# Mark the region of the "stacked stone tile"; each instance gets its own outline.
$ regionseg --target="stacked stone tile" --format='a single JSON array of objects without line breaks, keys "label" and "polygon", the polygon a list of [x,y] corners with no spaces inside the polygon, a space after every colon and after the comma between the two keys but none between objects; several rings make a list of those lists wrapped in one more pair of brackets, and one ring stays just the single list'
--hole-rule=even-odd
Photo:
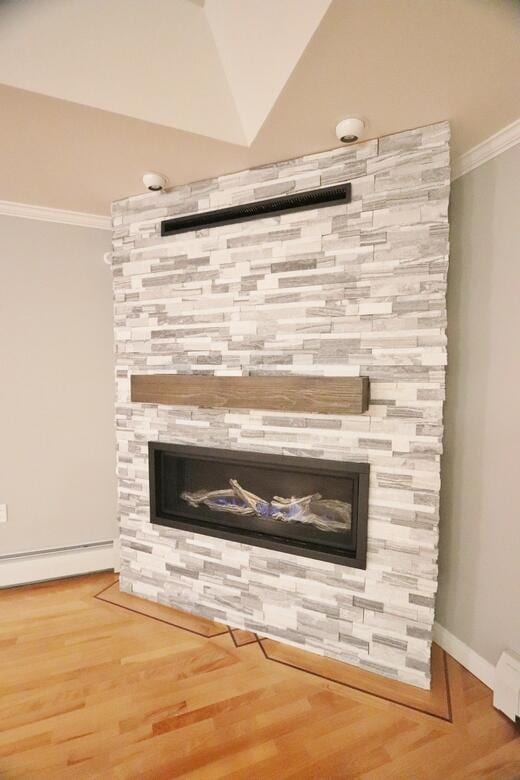
[{"label": "stacked stone tile", "polygon": [[[124,590],[222,621],[422,687],[429,687],[431,635],[436,591],[440,471],[446,352],[446,287],[448,263],[449,127],[445,123],[176,188],[170,192],[133,197],[113,204],[113,267],[116,345],[118,474]],[[371,464],[367,567],[364,571],[149,524],[147,444],[149,440],[342,460],[367,461]],[[360,416],[276,413],[257,410],[217,410],[130,403],[130,375],[161,372],[228,375],[291,374],[314,376],[370,376],[371,400],[369,411]],[[348,181],[353,185],[352,203],[160,238],[161,219]]]}]

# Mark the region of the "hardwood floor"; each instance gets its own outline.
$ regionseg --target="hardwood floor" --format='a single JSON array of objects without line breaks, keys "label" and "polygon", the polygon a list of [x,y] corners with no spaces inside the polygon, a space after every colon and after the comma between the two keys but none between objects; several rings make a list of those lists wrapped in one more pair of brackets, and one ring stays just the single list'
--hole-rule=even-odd
[{"label": "hardwood floor", "polygon": [[330,681],[334,681],[351,688],[364,691],[385,699],[434,715],[444,720],[452,721],[451,705],[445,654],[437,645],[433,644],[432,663],[432,690],[428,691],[390,680],[352,665],[339,662],[268,639],[258,637],[251,632],[233,629],[212,621],[121,592],[116,581],[95,597],[146,615],[203,636],[210,637],[229,632],[235,645],[239,647],[251,642],[259,642],[264,657],[268,660],[291,666]]},{"label": "hardwood floor", "polygon": [[[247,778],[251,780],[286,778],[343,778],[398,779],[490,778],[504,780],[520,779],[520,731],[492,707],[490,691],[452,659],[447,657],[452,722],[266,658],[261,647],[248,632],[236,632],[233,638],[227,628],[194,617],[181,627],[171,624],[168,609],[159,607],[153,618],[132,611],[131,606],[110,603],[94,596],[114,582],[114,574],[103,574],[0,592],[0,778],[142,778],[149,780],[176,778]],[[297,657],[284,649],[284,660],[293,663]],[[268,641],[269,655],[283,652]]]}]

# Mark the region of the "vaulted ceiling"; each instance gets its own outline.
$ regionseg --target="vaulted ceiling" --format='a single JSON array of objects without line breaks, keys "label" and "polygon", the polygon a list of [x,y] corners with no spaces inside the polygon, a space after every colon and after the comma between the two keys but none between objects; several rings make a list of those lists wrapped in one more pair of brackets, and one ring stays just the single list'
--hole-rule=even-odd
[{"label": "vaulted ceiling", "polygon": [[255,0],[26,0],[0,1],[0,199],[102,214],[109,212],[109,201],[140,191],[143,170],[161,170],[176,184],[335,146],[334,124],[348,114],[366,118],[369,138],[448,118],[452,123],[455,154],[460,154],[520,116],[520,3],[512,0]]},{"label": "vaulted ceiling", "polygon": [[14,0],[5,0],[0,6],[0,81],[11,86],[237,144],[249,145],[253,140],[332,0],[208,0],[204,3],[185,0]]}]

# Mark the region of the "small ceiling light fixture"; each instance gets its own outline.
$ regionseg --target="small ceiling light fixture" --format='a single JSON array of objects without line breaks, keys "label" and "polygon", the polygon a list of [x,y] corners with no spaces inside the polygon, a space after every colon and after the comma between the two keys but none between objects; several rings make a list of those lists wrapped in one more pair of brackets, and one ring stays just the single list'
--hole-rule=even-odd
[{"label": "small ceiling light fixture", "polygon": [[343,143],[349,144],[358,141],[361,137],[365,128],[365,125],[364,121],[358,118],[346,118],[338,123],[336,127],[336,137]]},{"label": "small ceiling light fixture", "polygon": [[159,173],[155,172],[145,172],[142,179],[143,183],[148,190],[152,192],[157,192],[162,190],[168,185],[168,181],[167,177]]}]

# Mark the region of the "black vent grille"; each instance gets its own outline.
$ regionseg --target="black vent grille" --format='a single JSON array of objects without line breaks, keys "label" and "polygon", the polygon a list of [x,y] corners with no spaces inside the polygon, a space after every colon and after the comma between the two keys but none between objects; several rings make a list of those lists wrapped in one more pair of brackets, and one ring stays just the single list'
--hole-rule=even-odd
[{"label": "black vent grille", "polygon": [[317,189],[296,194],[205,212],[164,220],[161,224],[161,235],[166,236],[196,230],[257,219],[309,209],[319,208],[342,203],[351,203],[351,183],[346,183],[339,186]]}]

